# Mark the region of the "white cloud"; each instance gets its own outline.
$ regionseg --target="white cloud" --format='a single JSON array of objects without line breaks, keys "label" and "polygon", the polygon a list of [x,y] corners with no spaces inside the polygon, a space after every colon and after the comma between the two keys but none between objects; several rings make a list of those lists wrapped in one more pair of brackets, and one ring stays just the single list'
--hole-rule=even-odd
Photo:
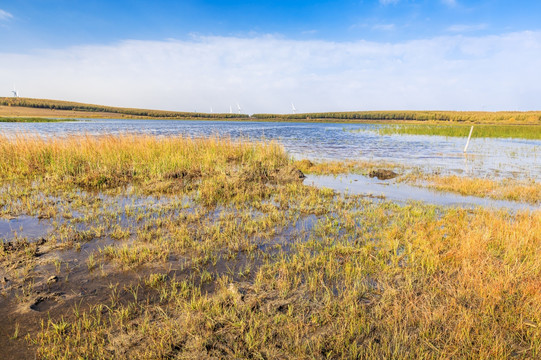
[{"label": "white cloud", "polygon": [[450,32],[460,33],[471,32],[482,30],[486,29],[489,26],[486,24],[478,24],[470,25],[460,24],[456,24],[447,28],[446,30]]},{"label": "white cloud", "polygon": [[457,1],[455,0],[441,0],[443,4],[447,5],[448,6],[453,7],[457,5]]},{"label": "white cloud", "polygon": [[380,3],[384,5],[393,4],[397,3],[401,0],[379,0]]},{"label": "white cloud", "polygon": [[476,110],[485,105],[487,110],[538,109],[541,90],[541,68],[537,65],[541,54],[541,32],[520,32],[496,36],[470,37],[460,35],[394,43],[382,43],[365,41],[345,42],[291,40],[269,36],[250,38],[222,37],[198,37],[184,41],[125,41],[112,45],[92,45],[22,54],[0,53],[0,94],[8,96],[14,82],[22,95],[30,97],[62,99],[120,106],[182,110],[216,111],[226,112],[238,102],[246,112],[289,112],[291,101],[301,112],[380,109],[427,109]]},{"label": "white cloud", "polygon": [[4,10],[0,9],[0,20],[8,20],[13,18],[13,15],[10,13]]}]

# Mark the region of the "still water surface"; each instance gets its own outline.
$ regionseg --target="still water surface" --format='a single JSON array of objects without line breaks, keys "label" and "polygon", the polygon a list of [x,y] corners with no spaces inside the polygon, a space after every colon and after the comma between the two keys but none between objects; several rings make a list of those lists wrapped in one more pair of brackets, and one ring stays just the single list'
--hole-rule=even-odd
[{"label": "still water surface", "polygon": [[[72,122],[52,123],[0,123],[0,133],[8,135],[26,133],[35,133],[45,136],[67,136],[75,134],[107,134],[140,133],[162,136],[171,135],[181,135],[193,137],[205,137],[215,135],[259,141],[276,140],[295,158],[307,158],[313,160],[333,159],[340,160],[380,160],[418,167],[425,171],[495,178],[508,177],[541,179],[541,140],[505,139],[472,139],[468,151],[468,155],[464,157],[463,150],[466,139],[436,136],[397,135],[380,135],[372,131],[381,125],[373,124],[305,123],[209,121],[86,119]],[[353,133],[349,130],[368,130]]]}]

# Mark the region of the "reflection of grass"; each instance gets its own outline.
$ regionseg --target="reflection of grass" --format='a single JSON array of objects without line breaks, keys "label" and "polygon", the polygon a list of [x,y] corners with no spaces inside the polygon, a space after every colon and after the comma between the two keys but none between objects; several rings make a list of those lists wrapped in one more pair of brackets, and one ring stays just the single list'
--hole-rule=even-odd
[{"label": "reflection of grass", "polygon": [[22,122],[26,123],[45,122],[57,122],[74,121],[74,119],[52,119],[48,118],[28,117],[0,117],[0,122]]},{"label": "reflection of grass", "polygon": [[[382,135],[402,134],[413,135],[430,135],[456,137],[468,137],[471,126],[459,125],[383,125],[376,131]],[[473,130],[472,137],[483,138],[511,138],[534,139],[538,140],[541,139],[541,125],[475,125]]]},{"label": "reflection of grass", "polygon": [[[338,196],[329,190],[307,187],[297,181],[278,181],[277,169],[306,166],[325,171],[348,169],[349,165],[318,166],[306,163],[293,165],[281,149],[272,145],[241,144],[219,139],[196,140],[142,137],[90,138],[44,142],[27,138],[0,142],[0,164],[7,163],[0,188],[0,216],[48,216],[54,229],[40,245],[24,239],[0,246],[0,270],[16,285],[10,290],[21,295],[21,309],[27,299],[46,296],[42,281],[49,270],[39,266],[49,255],[69,251],[80,260],[62,255],[61,271],[51,293],[72,293],[74,309],[59,302],[53,312],[34,313],[43,319],[42,329],[34,330],[12,323],[3,324],[7,333],[16,333],[36,347],[37,358],[107,358],[124,359],[195,358],[505,358],[512,354],[520,358],[537,358],[541,351],[541,212],[510,213],[485,210],[442,209],[419,204],[373,203],[356,196]],[[119,180],[106,187],[90,186],[86,178],[92,172]],[[80,295],[80,286],[102,281],[94,296]],[[78,251],[84,243],[92,250]],[[119,176],[131,170],[131,178]]]}]

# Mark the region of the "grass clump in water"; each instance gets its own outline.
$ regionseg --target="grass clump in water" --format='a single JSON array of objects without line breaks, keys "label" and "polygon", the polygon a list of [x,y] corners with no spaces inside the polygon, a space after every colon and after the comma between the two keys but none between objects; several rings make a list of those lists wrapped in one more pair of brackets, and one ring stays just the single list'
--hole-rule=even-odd
[{"label": "grass clump in water", "polygon": [[[468,137],[471,126],[467,125],[437,125],[413,124],[411,125],[383,125],[376,130],[381,135],[392,135],[396,134],[403,135],[424,135],[454,137]],[[474,129],[472,133],[472,138],[515,138],[535,140],[541,139],[541,125],[474,125]]]}]

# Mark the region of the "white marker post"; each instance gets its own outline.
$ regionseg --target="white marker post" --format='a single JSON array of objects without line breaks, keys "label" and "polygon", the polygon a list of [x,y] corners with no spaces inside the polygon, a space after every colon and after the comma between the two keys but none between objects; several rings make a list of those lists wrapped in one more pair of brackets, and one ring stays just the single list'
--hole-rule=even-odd
[{"label": "white marker post", "polygon": [[471,126],[471,128],[469,134],[468,139],[463,152],[466,153],[467,149],[469,145],[473,130],[474,126]]}]

